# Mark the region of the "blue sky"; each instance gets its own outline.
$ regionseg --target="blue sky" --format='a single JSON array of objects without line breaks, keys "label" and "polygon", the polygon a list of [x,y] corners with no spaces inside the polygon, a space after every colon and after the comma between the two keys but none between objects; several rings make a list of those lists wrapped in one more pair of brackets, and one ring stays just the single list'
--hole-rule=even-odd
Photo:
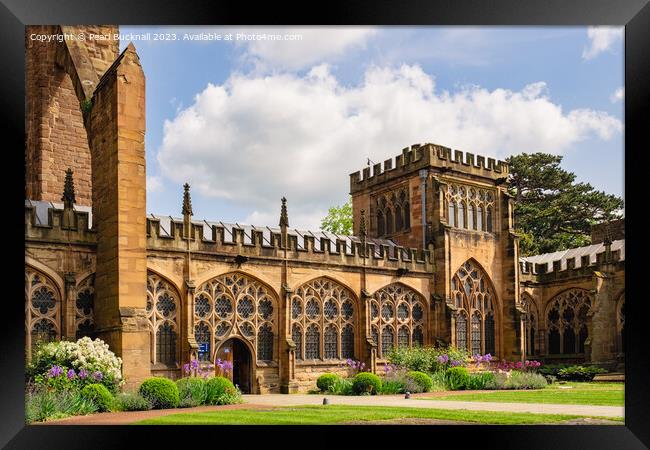
[{"label": "blue sky", "polygon": [[[134,40],[147,81],[147,211],[162,215],[180,215],[182,183],[190,182],[195,219],[277,226],[281,196],[287,196],[291,226],[316,229],[329,206],[347,200],[349,173],[363,168],[367,158],[379,163],[412,144],[429,142],[502,159],[513,153],[542,151],[564,155],[563,166],[599,190],[623,196],[623,28],[549,27],[342,27],[301,28],[147,27],[121,26],[120,33],[176,33],[176,41]],[[302,40],[282,41],[236,39],[238,33],[298,35]],[[233,36],[233,42],[183,40],[202,32]],[[129,40],[121,40],[122,50]]]}]

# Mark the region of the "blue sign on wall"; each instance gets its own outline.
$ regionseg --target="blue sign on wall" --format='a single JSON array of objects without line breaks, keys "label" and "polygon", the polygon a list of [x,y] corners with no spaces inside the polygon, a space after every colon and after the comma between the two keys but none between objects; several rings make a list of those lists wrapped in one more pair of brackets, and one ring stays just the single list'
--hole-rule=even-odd
[{"label": "blue sign on wall", "polygon": [[210,347],[209,349],[210,344],[208,343],[199,343],[199,353],[209,353],[210,351]]}]

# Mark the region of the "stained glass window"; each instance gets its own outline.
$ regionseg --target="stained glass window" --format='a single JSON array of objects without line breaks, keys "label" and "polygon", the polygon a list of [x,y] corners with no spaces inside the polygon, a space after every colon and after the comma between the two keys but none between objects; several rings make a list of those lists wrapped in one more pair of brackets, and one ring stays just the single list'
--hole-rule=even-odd
[{"label": "stained glass window", "polygon": [[343,329],[341,336],[341,358],[354,358],[354,331],[352,325],[348,324]]},{"label": "stained glass window", "polygon": [[157,301],[156,306],[159,312],[165,317],[169,317],[171,313],[175,310],[176,307],[174,299],[169,295],[170,294],[166,292],[159,296]]},{"label": "stained glass window", "polygon": [[156,361],[168,365],[176,365],[176,333],[173,326],[169,321],[165,321],[158,327],[158,331],[156,333]]},{"label": "stained glass window", "polygon": [[324,312],[325,316],[328,320],[332,320],[338,313],[338,309],[334,300],[330,299],[325,302],[324,308]]},{"label": "stained glass window", "polygon": [[237,312],[242,318],[246,319],[252,316],[253,312],[253,308],[254,308],[252,300],[248,297],[244,297],[239,300],[237,306]]},{"label": "stained glass window", "polygon": [[409,346],[409,331],[407,327],[403,326],[399,328],[398,333],[398,347],[401,348],[408,348]]},{"label": "stained glass window", "polygon": [[56,304],[52,290],[47,287],[43,286],[33,292],[32,297],[32,306],[36,309],[42,314],[46,314],[49,310],[54,308]]},{"label": "stained glass window", "polygon": [[307,328],[305,335],[305,355],[306,359],[320,359],[320,333],[318,328],[314,323]]},{"label": "stained glass window", "polygon": [[334,326],[330,325],[325,330],[324,343],[325,359],[334,359],[338,358],[338,332]]},{"label": "stained glass window", "polygon": [[461,312],[458,316],[456,320],[456,346],[459,348],[467,348],[467,320],[465,314]]},{"label": "stained glass window", "polygon": [[394,345],[394,333],[392,327],[387,326],[382,329],[381,337],[382,343],[381,349],[382,357],[386,357],[393,349]]},{"label": "stained glass window", "polygon": [[424,347],[424,339],[422,329],[422,327],[418,326],[413,330],[412,337],[412,341],[414,346]]},{"label": "stained glass window", "polygon": [[299,299],[294,298],[292,302],[292,319],[296,319],[300,317],[302,313],[302,307],[301,303]]},{"label": "stained glass window", "polygon": [[271,300],[265,298],[259,301],[258,312],[262,318],[266,320],[270,318],[272,314],[273,310],[273,308]]},{"label": "stained glass window", "polygon": [[489,313],[485,319],[485,354],[489,353],[491,355],[495,355],[495,325],[494,318],[493,314]]},{"label": "stained glass window", "polygon": [[303,359],[302,346],[302,332],[299,325],[295,324],[292,327],[292,339],[296,346],[295,351],[296,359]]},{"label": "stained glass window", "polygon": [[200,317],[206,317],[210,312],[210,306],[208,298],[202,295],[197,297],[195,301],[195,313]]},{"label": "stained glass window", "polygon": [[258,360],[269,361],[273,360],[273,332],[271,328],[268,324],[263,324],[258,333],[258,344],[257,348],[258,356],[257,354]]},{"label": "stained glass window", "polygon": [[479,313],[475,312],[471,318],[471,349],[472,355],[481,354],[481,318]]}]

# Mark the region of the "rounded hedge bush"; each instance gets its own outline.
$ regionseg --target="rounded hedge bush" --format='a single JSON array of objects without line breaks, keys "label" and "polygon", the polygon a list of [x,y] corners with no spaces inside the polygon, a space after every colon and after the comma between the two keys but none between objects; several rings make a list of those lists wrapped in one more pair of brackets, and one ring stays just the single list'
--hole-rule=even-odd
[{"label": "rounded hedge bush", "polygon": [[197,377],[186,377],[175,381],[178,388],[180,401],[179,406],[184,407],[191,407],[205,404],[207,399],[207,388],[205,379]]},{"label": "rounded hedge bush", "polygon": [[411,379],[416,384],[421,388],[422,392],[428,392],[432,390],[433,386],[433,382],[431,377],[424,372],[416,371],[411,371],[407,373],[407,377]]},{"label": "rounded hedge bush", "polygon": [[81,396],[85,399],[92,402],[97,408],[101,412],[109,411],[113,407],[114,398],[108,389],[103,384],[89,384],[81,389]]},{"label": "rounded hedge bush", "polygon": [[172,380],[162,377],[153,377],[145,380],[140,386],[139,391],[142,396],[151,402],[153,409],[164,409],[177,407],[179,403],[179,393],[177,385]]},{"label": "rounded hedge bush", "polygon": [[334,385],[338,381],[339,377],[335,374],[327,373],[320,376],[317,380],[316,384],[318,388],[321,392],[325,392],[329,391],[330,387]]},{"label": "rounded hedge bush", "polygon": [[118,394],[115,398],[115,405],[119,411],[143,411],[150,410],[152,407],[150,401],[145,398],[137,392],[130,393],[122,393]]},{"label": "rounded hedge bush", "polygon": [[359,395],[366,394],[375,395],[381,392],[382,387],[382,383],[380,378],[376,375],[368,372],[361,372],[356,375],[353,379],[353,384],[352,388],[354,393]]},{"label": "rounded hedge bush", "polygon": [[206,403],[212,405],[216,405],[228,403],[227,398],[237,395],[237,390],[231,381],[227,378],[221,376],[217,376],[209,379],[206,384],[207,395],[206,396]]},{"label": "rounded hedge bush", "polygon": [[470,382],[470,378],[469,373],[467,369],[463,367],[453,367],[446,370],[446,378],[448,386],[450,390],[459,390],[466,389]]}]

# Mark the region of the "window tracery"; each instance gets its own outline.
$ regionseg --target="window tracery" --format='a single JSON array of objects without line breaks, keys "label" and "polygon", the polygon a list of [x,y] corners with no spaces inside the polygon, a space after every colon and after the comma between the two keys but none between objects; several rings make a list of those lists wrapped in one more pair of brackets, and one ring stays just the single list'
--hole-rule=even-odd
[{"label": "window tracery", "polygon": [[331,359],[354,358],[354,330],[356,323],[356,308],[352,293],[348,289],[328,278],[318,278],[300,286],[296,291],[291,301],[292,338],[296,344],[296,359],[317,359]]},{"label": "window tracery", "polygon": [[26,342],[26,355],[29,360],[36,345],[42,342],[50,342],[60,339],[61,331],[59,327],[61,310],[61,299],[59,290],[54,282],[47,276],[27,266],[25,272],[25,320]]},{"label": "window tracery", "polygon": [[495,195],[491,190],[474,187],[468,187],[451,183],[447,187],[445,194],[445,200],[447,204],[447,217],[448,223],[451,227],[462,228],[479,231],[492,232],[492,213],[494,206],[494,201]]},{"label": "window tracery", "polygon": [[92,337],[94,334],[95,325],[94,320],[94,275],[89,276],[77,287],[77,296],[75,302],[75,334],[76,339],[86,336]]},{"label": "window tracery", "polygon": [[[495,353],[494,295],[489,278],[482,268],[470,259],[460,267],[452,279],[451,292],[454,305],[458,312],[456,320],[456,346],[467,349],[475,354]],[[468,319],[469,321],[469,342],[468,339]]]},{"label": "window tracery", "polygon": [[147,302],[146,311],[151,333],[151,358],[152,364],[164,364],[168,366],[177,366],[179,358],[179,350],[177,346],[179,325],[179,301],[180,297],[176,291],[168,282],[150,271],[147,278]]},{"label": "window tracery", "polygon": [[525,311],[525,347],[526,355],[535,355],[539,350],[537,345],[538,333],[538,314],[536,305],[533,299],[528,294],[524,294],[521,301],[523,310]]},{"label": "window tracery", "polygon": [[591,299],[587,291],[582,289],[571,289],[554,297],[547,306],[546,325],[548,336],[548,354],[584,354],[584,347],[588,334],[587,326],[588,316],[591,306]]},{"label": "window tracery", "polygon": [[220,344],[232,336],[240,336],[250,342],[257,351],[256,357],[258,361],[272,361],[275,353],[277,321],[275,317],[277,313],[277,303],[275,297],[267,287],[253,277],[240,273],[228,273],[214,278],[202,284],[195,294],[194,316],[195,320],[195,337],[197,342],[207,344],[208,350],[206,358],[214,359],[215,351]]},{"label": "window tracery", "polygon": [[371,331],[374,339],[378,346],[378,357],[385,358],[391,350],[397,347],[405,347],[409,348],[415,345],[423,346],[424,340],[425,306],[424,299],[414,290],[399,283],[395,283],[380,289],[374,294],[370,304],[371,313],[370,317],[372,326]]},{"label": "window tracery", "polygon": [[377,236],[384,236],[410,229],[410,203],[408,187],[407,185],[379,195],[374,198]]}]

